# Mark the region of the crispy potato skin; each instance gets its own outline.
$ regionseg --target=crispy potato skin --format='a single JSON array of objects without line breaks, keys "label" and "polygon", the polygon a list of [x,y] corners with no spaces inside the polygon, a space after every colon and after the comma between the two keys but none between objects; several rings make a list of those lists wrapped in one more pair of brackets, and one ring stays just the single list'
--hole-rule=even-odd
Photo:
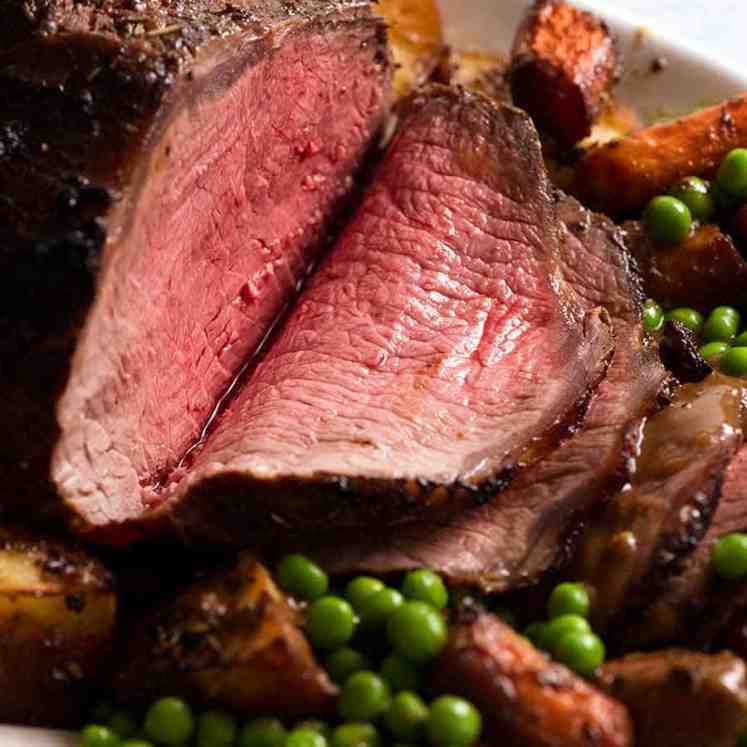
[{"label": "crispy potato skin", "polygon": [[582,680],[565,667],[555,663],[494,616],[472,606],[462,608],[452,629],[448,646],[436,665],[434,683],[438,691],[459,694],[471,699],[488,719],[488,727],[495,744],[510,744],[519,747],[629,747],[633,744],[632,727],[625,707]]},{"label": "crispy potato skin", "polygon": [[598,682],[609,694],[627,705],[634,720],[637,747],[684,747],[688,745],[707,745],[711,747],[733,747],[739,734],[747,724],[747,682],[745,662],[731,653],[709,655],[687,650],[672,649],[643,654],[636,654],[606,663],[599,671]]},{"label": "crispy potato skin", "polygon": [[148,613],[135,629],[123,631],[123,654],[121,667],[115,679],[116,691],[123,702],[142,703],[166,693],[181,695],[198,704],[226,707],[243,716],[282,714],[288,716],[325,715],[334,707],[337,690],[316,662],[300,627],[300,613],[276,587],[267,570],[252,557],[245,554],[235,567],[194,583],[169,602]]},{"label": "crispy potato skin", "polygon": [[441,20],[436,0],[379,0],[373,7],[374,11],[383,16],[389,26],[389,39],[396,68],[393,83],[393,90],[396,98],[402,98],[427,80],[437,66],[445,51]]},{"label": "crispy potato skin", "polygon": [[658,246],[648,239],[641,225],[636,222],[629,222],[624,225],[629,238],[628,245],[636,259],[643,278],[646,294],[668,307],[685,306],[695,307],[705,312],[718,305],[725,304],[743,305],[747,294],[747,264],[731,238],[715,225],[702,225],[682,244],[674,247]]},{"label": "crispy potato skin", "polygon": [[610,90],[620,77],[620,57],[615,40],[604,23],[594,15],[576,8],[560,0],[538,0],[532,7],[517,32],[514,42],[510,78],[514,102],[532,115],[538,127],[554,137],[561,148],[570,148],[591,134],[592,125],[607,103]]},{"label": "crispy potato skin", "polygon": [[511,103],[511,97],[506,75],[507,65],[505,58],[494,55],[477,52],[462,51],[450,49],[442,58],[434,75],[435,80],[446,85],[459,86],[468,90],[480,93],[497,102],[504,103]]},{"label": "crispy potato skin", "polygon": [[572,190],[583,201],[594,209],[615,216],[631,215],[643,209],[649,200],[686,176],[709,176],[714,173],[723,157],[733,148],[747,145],[747,94],[677,120],[643,129],[632,135],[589,150],[577,164]]},{"label": "crispy potato skin", "polygon": [[83,553],[55,541],[35,539],[4,530],[0,534],[0,641],[0,722],[59,727],[78,726],[95,686],[108,672],[116,610],[116,599],[110,575],[100,564]]}]

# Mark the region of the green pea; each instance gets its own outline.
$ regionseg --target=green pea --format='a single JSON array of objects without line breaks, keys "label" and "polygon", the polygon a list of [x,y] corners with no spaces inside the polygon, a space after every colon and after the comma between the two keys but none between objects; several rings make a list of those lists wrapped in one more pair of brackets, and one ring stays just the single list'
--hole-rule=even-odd
[{"label": "green pea", "polygon": [[720,358],[720,370],[726,374],[732,376],[743,377],[747,376],[747,347],[733,347]]},{"label": "green pea", "polygon": [[141,739],[133,738],[135,739],[128,739],[120,743],[120,747],[154,747],[152,742]]},{"label": "green pea", "polygon": [[572,631],[563,636],[556,644],[554,648],[554,657],[577,673],[585,677],[590,677],[605,660],[605,647],[600,638],[591,632],[576,632]]},{"label": "green pea", "polygon": [[545,628],[543,641],[547,649],[555,656],[556,648],[561,639],[569,633],[592,633],[591,628],[588,622],[585,618],[575,614],[565,614],[557,617],[547,623]]},{"label": "green pea", "polygon": [[361,653],[349,647],[344,647],[330,654],[327,658],[325,663],[325,667],[332,680],[341,685],[351,675],[358,671],[369,669],[370,665],[366,657]]},{"label": "green pea", "polygon": [[724,579],[733,580],[747,576],[747,534],[741,533],[730,533],[719,538],[716,542],[712,551],[711,561],[715,572]]},{"label": "green pea", "polygon": [[376,727],[369,723],[348,723],[339,726],[334,730],[331,741],[331,747],[379,747],[380,743],[380,738]]},{"label": "green pea", "polygon": [[284,745],[287,735],[286,731],[282,723],[276,719],[269,719],[265,718],[252,721],[244,726],[239,736],[238,743],[238,747],[281,747]]},{"label": "green pea", "polygon": [[727,342],[733,339],[738,332],[741,320],[739,312],[731,306],[721,306],[712,310],[705,322],[702,332],[704,340],[708,342],[713,341],[723,341]]},{"label": "green pea", "polygon": [[320,732],[308,728],[302,727],[291,730],[288,735],[285,742],[285,747],[327,747],[327,740]]},{"label": "green pea", "polygon": [[655,332],[661,329],[664,323],[664,313],[662,308],[657,302],[652,299],[648,299],[644,304],[643,309],[643,321],[646,331]]},{"label": "green pea", "polygon": [[312,604],[308,611],[306,622],[306,632],[313,646],[320,649],[333,650],[344,646],[351,638],[355,630],[356,620],[353,610],[349,603],[340,597],[334,596],[328,596],[320,598]]},{"label": "green pea", "polygon": [[747,149],[742,148],[738,148],[731,151],[722,161],[717,172],[716,179],[718,186],[729,196],[741,200],[747,198]]},{"label": "green pea", "polygon": [[567,614],[576,615],[584,618],[588,617],[590,609],[590,600],[588,592],[583,584],[579,583],[569,583],[568,582],[557,585],[550,596],[548,603],[548,613],[550,618],[556,618]]},{"label": "green pea", "polygon": [[670,195],[678,199],[688,207],[693,218],[703,222],[709,221],[713,216],[716,210],[716,204],[711,192],[710,183],[698,177],[687,177],[680,182],[670,191]]},{"label": "green pea", "polygon": [[122,739],[126,739],[134,735],[137,731],[139,727],[138,723],[130,714],[125,711],[115,711],[108,720],[107,725],[113,731]]},{"label": "green pea", "polygon": [[665,321],[676,321],[682,324],[692,331],[695,335],[699,335],[703,326],[704,320],[702,315],[695,309],[684,307],[680,307],[670,311],[665,314]]},{"label": "green pea", "polygon": [[319,719],[306,719],[295,724],[293,729],[308,729],[316,732],[324,736],[328,741],[331,736],[333,730],[329,724]]},{"label": "green pea", "polygon": [[708,362],[717,364],[720,359],[730,348],[729,343],[715,341],[705,344],[699,348],[700,355]]},{"label": "green pea", "polygon": [[384,720],[391,734],[397,739],[407,741],[418,741],[429,712],[428,707],[419,695],[410,691],[403,691],[394,697],[389,708],[384,716]]},{"label": "green pea", "polygon": [[547,647],[547,623],[537,621],[530,624],[524,629],[524,636],[537,648],[545,650]]},{"label": "green pea", "polygon": [[740,334],[736,337],[732,344],[735,347],[747,347],[747,330]]},{"label": "green pea", "polygon": [[323,596],[327,592],[329,584],[327,574],[319,567],[303,555],[295,554],[284,557],[278,567],[277,576],[279,584],[287,592],[300,600],[313,601]]},{"label": "green pea", "polygon": [[383,629],[394,612],[404,604],[404,599],[398,591],[389,587],[386,587],[363,599],[360,605],[359,612],[362,628],[368,631]]},{"label": "green pea", "polygon": [[447,695],[438,698],[432,703],[426,723],[426,730],[429,742],[435,747],[469,747],[478,741],[482,730],[482,719],[478,710],[471,703],[461,698]]},{"label": "green pea", "polygon": [[91,724],[82,729],[79,738],[79,747],[120,747],[120,740],[117,734],[106,726]]},{"label": "green pea", "polygon": [[449,599],[447,588],[439,575],[427,569],[419,569],[408,573],[404,578],[401,591],[405,598],[424,602],[439,610],[447,606]]},{"label": "green pea", "polygon": [[236,721],[231,715],[221,711],[213,710],[200,715],[197,722],[196,741],[197,747],[231,747],[234,743],[238,729]]},{"label": "green pea", "polygon": [[364,600],[371,595],[384,589],[385,587],[384,583],[378,579],[365,576],[361,576],[355,578],[349,582],[346,588],[345,595],[355,611],[360,612],[361,606]]},{"label": "green pea", "polygon": [[383,660],[380,669],[380,674],[388,683],[392,691],[396,693],[405,690],[409,690],[416,691],[420,689],[421,679],[420,673],[416,666],[408,660],[392,653]]},{"label": "green pea", "polygon": [[680,244],[689,236],[692,226],[692,215],[686,204],[672,196],[656,196],[649,202],[644,214],[644,223],[647,233],[655,242],[665,244]]},{"label": "green pea", "polygon": [[388,709],[391,699],[391,692],[387,683],[378,675],[369,671],[363,671],[352,675],[346,682],[343,687],[338,700],[338,712],[342,719],[347,721],[364,722],[374,720]]},{"label": "green pea", "polygon": [[393,614],[389,620],[387,631],[390,644],[396,653],[416,663],[428,661],[438,655],[446,645],[448,630],[442,614],[429,605],[418,601],[411,601],[406,603]]},{"label": "green pea", "polygon": [[147,736],[157,743],[172,746],[182,745],[192,737],[195,727],[194,717],[188,704],[180,698],[168,697],[157,701],[150,707],[145,716],[144,729]]}]

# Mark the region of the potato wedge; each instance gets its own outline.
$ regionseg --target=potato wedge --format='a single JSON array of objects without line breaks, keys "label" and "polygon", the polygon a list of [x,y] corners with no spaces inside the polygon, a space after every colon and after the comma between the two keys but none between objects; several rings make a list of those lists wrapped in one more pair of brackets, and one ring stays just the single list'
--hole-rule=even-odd
[{"label": "potato wedge", "polygon": [[605,23],[593,14],[576,8],[562,0],[536,0],[514,38],[510,77],[514,102],[530,114],[539,128],[554,137],[560,147],[568,149],[588,136],[594,123],[606,106],[610,90],[620,77],[620,59],[616,42]]},{"label": "potato wedge", "polygon": [[380,0],[372,6],[389,24],[389,39],[396,67],[393,85],[395,96],[400,99],[427,80],[437,66],[444,53],[445,47],[443,37],[441,19],[436,0]]},{"label": "potato wedge", "polygon": [[71,549],[56,541],[35,539],[7,530],[0,530],[0,641],[0,721],[49,726],[74,726],[80,722],[94,686],[106,672],[110,657],[116,610],[116,600],[110,575],[99,563],[80,551]]},{"label": "potato wedge", "polygon": [[504,58],[484,53],[449,50],[442,59],[434,76],[437,81],[447,85],[460,86],[468,90],[479,92],[497,102],[503,102],[510,103],[510,93],[506,76],[507,62]]},{"label": "potato wedge", "polygon": [[628,245],[637,262],[642,275],[646,294],[668,307],[685,306],[695,307],[705,312],[720,304],[733,304],[741,306],[747,296],[747,264],[731,238],[715,225],[703,225],[681,245],[672,247],[655,245],[648,238],[638,222],[627,222],[625,227],[629,240]]},{"label": "potato wedge", "polygon": [[337,690],[316,662],[300,627],[301,614],[276,587],[268,571],[250,555],[243,555],[232,569],[221,572],[193,584],[166,604],[146,614],[140,623],[123,631],[122,664],[115,679],[116,692],[123,702],[141,703],[166,694],[182,695],[194,703],[226,707],[243,716],[283,714],[287,716],[322,715],[333,709]]},{"label": "potato wedge", "polygon": [[592,208],[613,216],[631,215],[641,210],[652,197],[663,192],[686,176],[711,176],[723,158],[733,148],[747,145],[747,94],[672,122],[657,125],[639,131],[632,135],[589,150],[577,164],[572,190],[579,198]]},{"label": "potato wedge", "polygon": [[436,691],[463,695],[472,700],[486,717],[489,734],[496,744],[510,744],[519,747],[590,747],[628,747],[633,744],[631,721],[624,706],[595,688],[563,666],[552,661],[495,616],[473,605],[464,604],[452,629],[448,645],[436,665],[434,683]]}]

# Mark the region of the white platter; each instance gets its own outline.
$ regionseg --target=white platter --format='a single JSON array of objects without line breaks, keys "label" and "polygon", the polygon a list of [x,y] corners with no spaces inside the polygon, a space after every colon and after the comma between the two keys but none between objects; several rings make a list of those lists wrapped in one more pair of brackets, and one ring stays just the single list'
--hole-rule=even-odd
[{"label": "white platter", "polygon": [[[646,121],[665,116],[675,116],[718,101],[747,90],[747,73],[725,66],[709,52],[685,42],[668,40],[666,33],[656,29],[656,7],[652,7],[650,19],[627,17],[625,10],[610,9],[604,0],[576,0],[577,4],[599,11],[619,38],[625,58],[626,75],[618,91],[622,100],[635,106]],[[447,40],[456,47],[505,53],[509,50],[513,33],[530,0],[439,0],[447,32]],[[0,747],[75,747],[75,737],[58,732],[0,726]],[[652,62],[659,57],[665,59],[668,65],[657,75],[647,74]]]}]

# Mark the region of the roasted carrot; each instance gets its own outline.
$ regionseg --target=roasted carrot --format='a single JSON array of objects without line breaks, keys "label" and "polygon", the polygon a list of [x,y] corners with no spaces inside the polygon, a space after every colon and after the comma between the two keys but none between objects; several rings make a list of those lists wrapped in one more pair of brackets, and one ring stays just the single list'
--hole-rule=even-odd
[{"label": "roasted carrot", "polygon": [[747,263],[738,250],[731,238],[715,225],[703,225],[692,236],[681,245],[672,247],[656,245],[649,240],[638,222],[629,222],[625,224],[629,239],[628,244],[637,261],[643,278],[646,294],[667,306],[693,306],[706,311],[717,305],[724,303],[741,305],[747,297]]},{"label": "roasted carrot", "polygon": [[508,744],[518,747],[628,747],[633,744],[632,727],[626,708],[559,664],[555,663],[497,618],[476,607],[466,606],[460,611],[445,651],[436,665],[434,683],[437,691],[463,695],[473,701],[486,717],[491,744]]},{"label": "roasted carrot", "polygon": [[511,69],[511,87],[515,103],[530,113],[539,127],[554,137],[561,148],[570,148],[590,134],[592,125],[607,103],[610,89],[620,76],[620,58],[615,40],[602,20],[592,14],[574,7],[560,0],[537,0],[521,25],[514,40]]},{"label": "roasted carrot", "polygon": [[688,175],[708,176],[714,173],[723,157],[733,148],[747,145],[747,94],[675,121],[650,127],[629,136],[592,149],[586,153],[577,165],[572,191],[591,207],[614,216],[629,215],[641,210],[652,197],[667,190],[671,186]]}]

